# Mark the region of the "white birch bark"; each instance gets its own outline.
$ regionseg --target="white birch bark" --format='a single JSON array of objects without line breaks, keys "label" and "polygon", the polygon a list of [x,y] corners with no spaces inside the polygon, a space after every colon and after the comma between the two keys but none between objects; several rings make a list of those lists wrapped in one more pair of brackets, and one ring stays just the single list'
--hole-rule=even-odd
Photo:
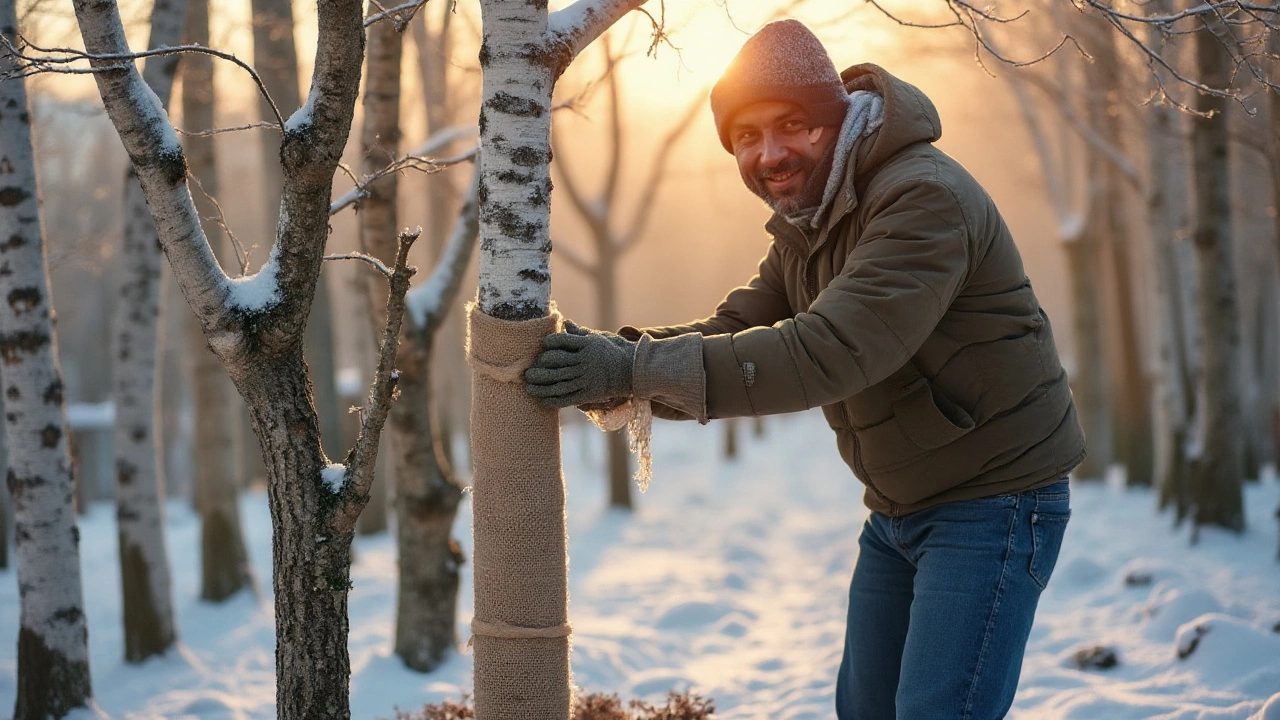
[{"label": "white birch bark", "polygon": [[406,265],[411,238],[404,239],[397,257],[381,354],[357,441],[342,465],[331,464],[321,448],[319,425],[301,345],[328,236],[333,175],[350,130],[363,56],[363,18],[358,0],[318,0],[315,71],[307,103],[285,123],[280,157],[285,171],[279,231],[267,267],[252,277],[231,281],[219,266],[204,235],[187,186],[185,157],[160,103],[130,64],[117,64],[106,56],[129,53],[117,5],[96,0],[74,0],[73,5],[103,102],[141,181],[161,242],[189,306],[194,310],[207,339],[249,406],[251,419],[263,450],[273,526],[273,554],[276,620],[277,715],[284,720],[349,719],[350,662],[346,641],[351,545],[356,520],[367,499],[380,435],[398,379],[393,366],[411,270]]},{"label": "white birch bark", "polygon": [[[192,358],[195,405],[195,463],[197,503],[201,518],[201,599],[219,602],[254,584],[239,514],[238,492],[243,483],[241,411],[242,403],[224,368],[207,346],[200,328],[191,320],[184,325],[190,334],[186,347]],[[183,119],[192,131],[214,128],[216,97],[212,56],[194,53],[182,59],[181,68],[183,75]],[[191,174],[198,179],[203,192],[216,199],[219,191],[214,137],[188,137],[184,143]],[[209,45],[209,0],[189,0],[187,42]],[[215,223],[205,223],[205,233],[217,256],[230,267],[233,262],[223,230]],[[218,211],[202,192],[194,198],[203,218],[216,217]]]},{"label": "white birch bark", "polygon": [[[116,508],[123,597],[123,617],[126,661],[135,663],[165,652],[176,640],[170,573],[164,535],[163,482],[157,434],[156,372],[160,322],[161,258],[154,224],[132,167],[125,181],[125,216],[124,237],[119,260],[122,266],[113,335],[113,396],[117,412],[113,433],[117,484]],[[180,44],[186,12],[186,0],[157,0],[152,12],[150,49]],[[145,81],[162,106],[167,106],[178,57],[148,57],[142,74]]]},{"label": "white birch bark", "polygon": [[[73,503],[73,481],[63,391],[58,361],[31,132],[30,111],[23,79],[0,82],[0,259],[7,271],[0,274],[0,292],[8,301],[0,304],[0,379],[6,400],[4,427],[10,451],[7,485],[15,510],[16,561],[20,601],[17,658],[17,692],[14,720],[58,719],[91,702],[87,631],[78,551],[79,535]],[[9,42],[18,44],[17,21],[13,0],[0,0],[0,31]],[[12,68],[12,60],[0,53],[0,73]]]},{"label": "white birch bark", "polygon": [[[642,4],[644,0],[581,0],[549,17],[545,3],[522,0],[481,0],[483,38],[479,59],[483,75],[480,117],[481,173],[478,187],[480,247],[478,310],[501,320],[518,321],[548,316],[550,300],[550,143],[551,101],[555,81],[575,56],[622,15]],[[517,685],[498,672],[475,673],[476,706],[479,720],[494,720],[517,703],[521,683],[532,697],[563,697],[566,703],[546,703],[546,711],[509,720],[564,720],[571,713],[567,642],[562,649],[539,653],[542,661],[524,668]],[[477,396],[473,400],[472,427],[502,427],[502,423],[527,422],[529,427],[551,431],[544,423],[559,421],[533,412],[528,418],[495,417],[500,408]],[[475,528],[477,559],[483,555],[501,566],[509,545],[482,546],[482,539],[518,517],[499,518],[477,513]],[[504,606],[504,581],[476,572],[476,607]],[[519,476],[517,453],[506,456],[475,458],[492,478]],[[492,642],[476,642],[476,667],[494,669],[485,652],[492,648],[496,658],[518,641]],[[557,596],[528,600],[561,608],[551,615],[568,618],[562,589]],[[567,574],[567,557],[547,559],[542,572]],[[496,498],[517,490],[496,487],[485,489]],[[512,509],[521,507],[522,498],[516,496]],[[558,459],[558,447],[545,448]],[[521,542],[508,536],[506,543]]]},{"label": "white birch bark", "polygon": [[[1203,367],[1197,388],[1197,408],[1200,418],[1197,456],[1191,491],[1193,525],[1213,525],[1242,532],[1244,525],[1242,488],[1243,472],[1240,317],[1233,257],[1233,231],[1230,202],[1229,142],[1225,98],[1201,93],[1197,99],[1196,109],[1207,116],[1192,119],[1193,174],[1196,218],[1194,236],[1198,284],[1197,316],[1203,350]],[[1232,59],[1213,32],[1229,32],[1215,21],[1207,21],[1208,28],[1195,34],[1197,74],[1199,81],[1212,87],[1227,87],[1230,81]]]}]

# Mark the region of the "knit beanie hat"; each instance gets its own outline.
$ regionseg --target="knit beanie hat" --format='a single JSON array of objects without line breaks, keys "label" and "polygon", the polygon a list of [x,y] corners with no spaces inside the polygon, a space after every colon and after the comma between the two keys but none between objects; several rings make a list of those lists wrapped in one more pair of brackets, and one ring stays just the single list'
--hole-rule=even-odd
[{"label": "knit beanie hat", "polygon": [[733,115],[747,105],[761,101],[781,101],[798,104],[806,110],[814,126],[840,126],[846,113],[848,96],[838,72],[818,38],[800,21],[788,19],[769,23],[748,39],[711,91],[710,102],[718,133],[725,149],[733,153],[727,130]]}]

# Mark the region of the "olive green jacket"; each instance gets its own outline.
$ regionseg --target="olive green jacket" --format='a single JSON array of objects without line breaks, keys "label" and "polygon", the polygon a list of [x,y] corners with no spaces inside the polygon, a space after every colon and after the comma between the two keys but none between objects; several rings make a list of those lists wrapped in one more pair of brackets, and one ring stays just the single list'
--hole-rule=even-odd
[{"label": "olive green jacket", "polygon": [[885,124],[857,146],[824,224],[808,236],[777,215],[766,226],[773,239],[754,279],[729,293],[712,317],[681,326],[645,329],[637,359],[638,376],[664,356],[657,338],[679,337],[684,357],[699,334],[705,379],[705,406],[652,392],[647,394],[697,419],[786,413],[821,406],[844,459],[867,486],[864,502],[873,510],[898,516],[940,503],[1032,489],[1057,480],[1084,459],[1085,443],[1048,321],[1025,274],[1018,250],[993,201],[964,167],[932,145],[941,134],[938,112],[920,90],[873,65],[858,65],[841,74],[849,89],[874,89],[884,96]]}]

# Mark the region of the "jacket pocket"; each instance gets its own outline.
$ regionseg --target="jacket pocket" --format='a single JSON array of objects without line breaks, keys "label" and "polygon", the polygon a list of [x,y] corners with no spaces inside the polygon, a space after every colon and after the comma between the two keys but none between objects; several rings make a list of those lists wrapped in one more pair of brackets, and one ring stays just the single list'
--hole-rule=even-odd
[{"label": "jacket pocket", "polygon": [[867,470],[894,471],[918,461],[932,451],[957,440],[974,429],[975,424],[969,414],[939,393],[935,395],[926,379],[918,378],[907,386],[892,403],[893,415],[884,421],[856,431],[862,452],[863,465]]},{"label": "jacket pocket", "polygon": [[954,442],[974,429],[975,422],[966,411],[939,393],[934,392],[926,379],[922,378],[908,386],[905,393],[894,402],[894,415],[908,439],[921,449],[932,450]]}]

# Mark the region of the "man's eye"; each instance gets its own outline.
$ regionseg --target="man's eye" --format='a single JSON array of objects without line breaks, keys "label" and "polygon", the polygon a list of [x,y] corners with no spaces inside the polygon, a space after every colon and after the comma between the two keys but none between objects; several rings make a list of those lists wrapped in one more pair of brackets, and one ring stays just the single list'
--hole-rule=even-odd
[{"label": "man's eye", "polygon": [[790,133],[800,132],[806,130],[806,124],[801,120],[797,119],[793,119],[785,122],[782,127],[783,130]]},{"label": "man's eye", "polygon": [[755,132],[742,132],[737,135],[735,139],[735,144],[748,144],[754,142],[759,136],[759,134]]}]

